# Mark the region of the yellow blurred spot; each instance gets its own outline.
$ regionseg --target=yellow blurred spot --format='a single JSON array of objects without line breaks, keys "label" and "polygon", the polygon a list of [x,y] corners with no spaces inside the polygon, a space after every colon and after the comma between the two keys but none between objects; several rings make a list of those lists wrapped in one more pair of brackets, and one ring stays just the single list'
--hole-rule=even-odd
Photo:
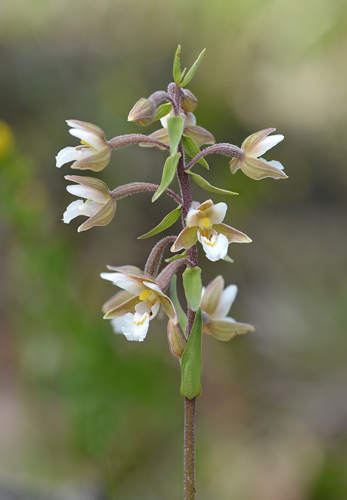
[{"label": "yellow blurred spot", "polygon": [[139,299],[143,301],[146,300],[147,300],[151,293],[149,290],[144,290],[140,293],[139,298]]},{"label": "yellow blurred spot", "polygon": [[7,155],[13,151],[14,145],[14,136],[12,131],[8,124],[2,120],[0,120],[0,158],[6,157]]}]

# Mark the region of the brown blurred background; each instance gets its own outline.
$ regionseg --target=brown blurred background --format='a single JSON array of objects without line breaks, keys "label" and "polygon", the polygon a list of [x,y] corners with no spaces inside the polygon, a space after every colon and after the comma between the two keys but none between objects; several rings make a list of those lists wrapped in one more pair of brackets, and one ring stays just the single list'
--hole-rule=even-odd
[{"label": "brown blurred background", "polygon": [[[346,500],[346,419],[347,415],[346,322],[346,218],[347,4],[341,0],[262,0],[206,1],[112,0],[2,0],[0,7],[0,272],[1,276],[0,327],[0,498],[167,500],[181,499],[183,402],[179,392],[179,366],[168,352],[165,321],[153,321],[146,342],[139,344],[114,336],[108,323],[102,321],[100,306],[115,290],[98,276],[108,265],[134,264],[142,268],[156,237],[139,243],[135,238],[155,226],[174,205],[161,197],[153,206],[146,194],[119,201],[115,220],[107,227],[76,234],[77,220],[65,227],[60,217],[72,198],[65,190],[68,165],[56,170],[54,157],[62,147],[77,144],[63,120],[73,118],[99,124],[110,138],[123,133],[155,131],[156,125],[143,130],[125,120],[136,100],[166,86],[171,78],[173,56],[178,43],[182,43],[182,64],[189,67],[203,47],[208,48],[202,65],[189,87],[200,100],[196,113],[198,124],[210,130],[219,142],[241,143],[245,137],[262,128],[275,127],[286,139],[265,157],[283,162],[289,180],[252,181],[239,172],[232,177],[225,157],[210,157],[210,172],[205,176],[213,184],[241,192],[239,197],[230,199],[226,222],[253,237],[252,245],[232,245],[229,252],[236,263],[211,263],[200,253],[204,285],[221,272],[227,284],[236,283],[240,291],[231,313],[237,320],[255,324],[256,333],[223,343],[204,337],[203,394],[199,401],[197,448],[198,499],[205,500]],[[135,147],[113,152],[111,163],[99,176],[112,188],[131,181],[159,182],[164,156],[162,151]],[[209,194],[196,187],[194,197],[202,202]],[[216,194],[214,202],[225,200]]]}]

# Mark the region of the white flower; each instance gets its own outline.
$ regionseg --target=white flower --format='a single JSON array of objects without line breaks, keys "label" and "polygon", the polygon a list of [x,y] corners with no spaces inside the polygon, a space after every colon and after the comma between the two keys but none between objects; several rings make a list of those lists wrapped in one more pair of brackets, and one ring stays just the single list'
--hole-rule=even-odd
[{"label": "white flower", "polygon": [[254,331],[254,327],[248,324],[236,322],[233,318],[227,316],[237,294],[237,285],[229,285],[223,291],[224,285],[224,281],[222,276],[217,276],[207,287],[203,289],[200,303],[203,314],[203,331],[211,335],[220,340],[226,341],[239,334]]},{"label": "white flower", "polygon": [[149,323],[158,313],[161,305],[169,317],[176,324],[178,320],[176,312],[170,298],[164,294],[153,277],[134,266],[128,266],[114,267],[108,266],[108,268],[117,272],[105,273],[101,273],[101,278],[111,281],[117,286],[124,290],[119,292],[104,304],[103,309],[105,313],[104,319],[111,319],[112,325],[115,333],[122,332],[129,341],[144,341],[149,327]]},{"label": "white flower", "polygon": [[66,179],[78,183],[78,185],[70,185],[66,188],[69,193],[86,199],[86,202],[80,199],[73,202],[69,205],[63,215],[63,223],[69,223],[73,219],[81,215],[90,218],[78,228],[78,232],[83,231],[95,226],[103,226],[108,224],[112,219],[115,213],[116,207],[116,203],[105,183],[100,180],[93,178],[77,176],[65,176]]},{"label": "white flower", "polygon": [[80,139],[81,141],[81,145],[74,147],[67,147],[61,150],[56,157],[56,165],[59,169],[63,165],[72,161],[75,162],[70,166],[73,168],[86,169],[90,169],[95,171],[99,171],[106,167],[109,162],[111,154],[111,149],[107,142],[105,134],[101,128],[93,124],[76,120],[67,120],[67,124],[71,127],[70,134]]},{"label": "white flower", "polygon": [[243,233],[223,223],[227,208],[226,204],[222,202],[214,205],[212,200],[208,200],[194,208],[190,208],[186,220],[186,226],[178,236],[171,249],[172,252],[190,248],[199,240],[203,247],[207,258],[212,261],[216,261],[225,257],[227,253],[229,243],[235,242],[244,243],[251,242],[251,239]]},{"label": "white flower", "polygon": [[255,180],[259,180],[267,177],[271,177],[276,179],[287,178],[287,175],[284,173],[282,164],[277,161],[267,161],[262,158],[259,159],[260,156],[283,140],[284,136],[280,134],[269,136],[270,133],[275,131],[275,128],[268,128],[253,134],[246,138],[241,147],[244,153],[243,158],[235,158],[230,161],[230,168],[232,173],[234,173],[239,169],[243,170],[244,174]]}]

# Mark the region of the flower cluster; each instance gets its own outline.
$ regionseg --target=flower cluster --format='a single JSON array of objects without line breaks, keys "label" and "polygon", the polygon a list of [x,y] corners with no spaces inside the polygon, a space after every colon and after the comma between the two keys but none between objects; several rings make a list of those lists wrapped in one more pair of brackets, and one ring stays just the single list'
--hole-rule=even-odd
[{"label": "flower cluster", "polygon": [[[68,205],[63,215],[63,222],[68,223],[80,215],[88,219],[78,227],[78,232],[109,224],[115,215],[117,199],[140,192],[155,191],[152,202],[165,192],[178,204],[157,226],[141,237],[149,237],[168,229],[182,215],[183,227],[177,236],[166,237],[154,246],[143,271],[134,266],[109,267],[109,271],[100,276],[122,289],[103,305],[106,320],[110,318],[114,333],[122,333],[130,341],[141,341],[145,339],[150,323],[162,308],[169,319],[169,341],[172,352],[180,359],[193,329],[191,320],[187,321],[176,294],[171,290],[171,299],[165,292],[181,265],[187,269],[183,274],[183,284],[188,307],[188,318],[192,318],[199,310],[202,320],[201,331],[220,340],[228,340],[237,334],[253,331],[253,326],[235,321],[227,315],[237,293],[237,285],[229,285],[224,289],[224,280],[220,275],[204,289],[201,285],[201,270],[198,266],[197,241],[201,246],[208,261],[231,260],[227,254],[230,243],[248,243],[252,240],[244,233],[224,223],[227,207],[225,202],[214,203],[211,199],[200,202],[192,201],[190,181],[194,181],[204,189],[222,194],[236,194],[213,186],[199,174],[191,170],[198,162],[208,167],[204,156],[214,153],[230,156],[230,169],[233,174],[239,169],[250,178],[258,180],[268,177],[276,179],[287,178],[282,165],[276,161],[267,161],[262,158],[263,154],[284,139],[282,135],[269,135],[276,130],[271,127],[250,135],[242,144],[241,148],[231,144],[216,143],[214,136],[206,129],[196,124],[195,110],[199,101],[186,86],[194,75],[202,57],[202,53],[187,74],[180,73],[179,50],[175,57],[173,74],[174,82],[169,85],[167,91],[156,91],[148,98],[141,98],[130,111],[127,119],[143,127],[160,120],[162,127],[147,135],[135,133],[116,137],[108,141],[103,130],[95,125],[77,120],[67,120],[70,134],[81,141],[80,145],[63,148],[56,157],[56,164],[58,168],[72,161],[71,168],[100,172],[109,164],[113,150],[134,144],[150,147],[157,147],[169,153],[165,163],[160,184],[132,183],[110,190],[104,182],[93,177],[66,175],[66,179],[74,183],[67,186],[67,191],[79,198]],[[158,276],[164,252],[169,243],[173,254]],[[170,185],[176,176],[180,187],[180,195],[171,190]],[[187,166],[185,160],[185,153],[192,158]]]}]

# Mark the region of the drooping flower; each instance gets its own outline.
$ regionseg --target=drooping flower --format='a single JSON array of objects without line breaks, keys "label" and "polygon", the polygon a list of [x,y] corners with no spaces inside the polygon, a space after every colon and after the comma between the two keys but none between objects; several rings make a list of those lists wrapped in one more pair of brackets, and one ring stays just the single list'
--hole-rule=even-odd
[{"label": "drooping flower", "polygon": [[70,168],[86,169],[90,169],[94,171],[100,171],[106,167],[110,160],[111,153],[111,149],[107,142],[105,134],[103,130],[97,126],[90,123],[77,120],[67,120],[67,124],[72,127],[69,131],[71,135],[75,136],[81,140],[81,145],[74,147],[67,147],[61,150],[56,157],[56,165],[59,169],[62,165],[74,161]]},{"label": "drooping flower", "polygon": [[108,266],[108,269],[116,272],[106,273],[101,273],[101,278],[111,281],[118,287],[123,289],[106,302],[103,307],[104,319],[112,319],[112,323],[115,333],[123,333],[128,340],[133,341],[144,341],[149,327],[149,323],[158,313],[161,305],[170,319],[176,324],[178,320],[177,314],[170,298],[164,294],[156,281],[153,277],[134,266],[126,266],[116,267]]},{"label": "drooping flower", "polygon": [[203,247],[207,258],[212,261],[216,261],[225,257],[227,253],[229,244],[233,242],[244,243],[248,243],[252,241],[247,235],[223,223],[227,208],[227,204],[222,202],[214,205],[212,200],[208,200],[203,203],[189,210],[186,220],[186,226],[178,236],[171,249],[172,253],[184,249],[189,249],[199,240]]},{"label": "drooping flower", "polygon": [[282,164],[279,162],[274,160],[269,162],[259,157],[283,140],[284,136],[280,134],[269,136],[269,134],[275,131],[275,128],[268,128],[253,134],[246,138],[241,147],[244,153],[244,158],[235,158],[230,161],[230,168],[232,173],[235,173],[238,169],[242,170],[244,174],[253,179],[258,180],[268,177],[271,177],[275,179],[283,179],[289,177],[284,173]]},{"label": "drooping flower", "polygon": [[[196,119],[194,114],[190,112],[183,113],[186,117],[186,121],[184,129],[183,134],[193,139],[199,148],[200,146],[207,144],[214,144],[215,140],[214,136],[208,131],[202,127],[196,125]],[[158,140],[168,145],[170,144],[167,126],[167,120],[171,115],[171,113],[161,119],[162,128],[152,133],[148,137]],[[142,143],[139,145],[146,147],[152,147],[156,145],[148,143]]]},{"label": "drooping flower", "polygon": [[86,199],[86,202],[80,199],[73,202],[69,205],[63,215],[63,219],[64,223],[70,223],[71,220],[81,215],[89,217],[88,220],[78,227],[78,233],[96,226],[103,226],[108,224],[112,219],[115,213],[116,207],[116,202],[113,198],[110,191],[104,182],[98,179],[88,177],[76,176],[65,176],[66,179],[76,183],[79,185],[68,185],[66,189],[69,193]]},{"label": "drooping flower", "polygon": [[201,305],[203,320],[203,331],[222,341],[228,341],[236,335],[254,331],[254,327],[249,324],[236,322],[233,318],[227,316],[237,294],[237,285],[229,285],[223,291],[224,285],[224,280],[222,276],[217,276],[207,287],[203,289],[200,305]]}]

